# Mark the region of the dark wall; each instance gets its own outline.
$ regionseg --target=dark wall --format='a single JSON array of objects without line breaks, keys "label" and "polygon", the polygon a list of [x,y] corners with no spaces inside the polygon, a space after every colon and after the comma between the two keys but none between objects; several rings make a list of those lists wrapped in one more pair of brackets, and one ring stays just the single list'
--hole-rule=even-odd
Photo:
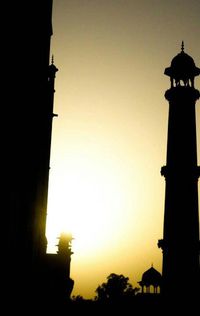
[{"label": "dark wall", "polygon": [[47,200],[52,118],[53,107],[50,94],[48,76],[48,70],[50,55],[50,43],[52,32],[52,0],[35,0],[10,3],[4,6],[2,12],[5,17],[5,24],[3,30],[2,42],[3,52],[2,64],[3,71],[2,96],[3,122],[2,142],[3,170],[2,212],[2,224],[5,228],[2,247],[4,270],[6,275],[5,292],[11,298],[24,288],[23,295],[33,289],[41,259],[45,252],[46,241],[45,236],[46,212]]}]

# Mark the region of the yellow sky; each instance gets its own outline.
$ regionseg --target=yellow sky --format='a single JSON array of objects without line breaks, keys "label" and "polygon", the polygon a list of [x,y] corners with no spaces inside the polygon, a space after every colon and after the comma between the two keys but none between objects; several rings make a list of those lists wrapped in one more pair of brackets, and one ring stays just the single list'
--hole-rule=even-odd
[{"label": "yellow sky", "polygon": [[[86,298],[94,297],[97,286],[105,281],[110,272],[119,273],[129,277],[132,284],[137,286],[143,272],[153,264],[160,272],[162,265],[162,253],[157,247],[157,240],[162,238],[162,231],[164,208],[165,181],[160,175],[160,167],[165,165],[166,159],[168,104],[164,97],[164,92],[170,87],[169,78],[163,75],[164,68],[169,66],[172,58],[180,51],[181,41],[185,40],[185,52],[193,57],[197,66],[200,66],[200,22],[199,17],[200,1],[112,0],[54,0],[53,11],[53,34],[51,44],[51,51],[54,56],[55,63],[59,70],[56,77],[54,112],[58,114],[53,123],[47,228],[47,235],[49,243],[49,251],[55,251],[56,238],[61,230],[70,230],[74,236],[71,266],[71,277],[76,281],[72,295],[82,295]],[[200,101],[197,101],[198,162],[200,159]],[[196,79],[196,87],[200,90],[200,79]]]}]

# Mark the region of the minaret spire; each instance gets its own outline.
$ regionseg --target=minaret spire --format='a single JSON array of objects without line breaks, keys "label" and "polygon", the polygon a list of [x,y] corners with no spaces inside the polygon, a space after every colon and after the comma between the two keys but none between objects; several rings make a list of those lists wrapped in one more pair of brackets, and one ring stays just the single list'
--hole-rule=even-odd
[{"label": "minaret spire", "polygon": [[184,52],[184,41],[182,41],[181,48],[181,52]]}]

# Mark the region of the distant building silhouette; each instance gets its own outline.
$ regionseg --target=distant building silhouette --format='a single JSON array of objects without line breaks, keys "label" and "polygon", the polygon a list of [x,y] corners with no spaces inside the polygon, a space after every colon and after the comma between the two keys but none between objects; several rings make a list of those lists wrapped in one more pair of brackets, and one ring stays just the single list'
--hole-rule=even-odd
[{"label": "distant building silhouette", "polygon": [[[2,200],[4,207],[1,218],[2,222],[6,229],[2,245],[3,260],[6,279],[2,287],[8,301],[23,305],[25,301],[27,306],[32,306],[44,298],[47,292],[45,274],[48,265],[52,265],[50,257],[46,255],[47,243],[45,234],[46,228],[47,205],[52,126],[54,95],[54,82],[57,69],[52,61],[50,65],[50,44],[52,33],[52,0],[33,0],[35,1],[9,3],[6,9],[9,19],[9,27],[3,30],[5,41],[3,45],[5,53],[4,61],[6,71],[2,87],[5,112],[6,125],[3,137],[4,141],[2,150],[4,159],[3,166],[5,176],[2,180],[3,187]],[[60,252],[57,257],[61,258]]]},{"label": "distant building silhouette", "polygon": [[[160,291],[162,284],[162,276],[152,265],[151,268],[150,268],[144,272],[142,276],[142,280],[137,283],[141,286],[142,292],[142,294],[147,293],[147,294],[151,293],[156,294],[160,293]],[[151,291],[151,287],[153,287],[153,292]]]},{"label": "distant building silhouette", "polygon": [[54,300],[54,301],[62,303],[69,299],[73,288],[74,282],[70,277],[70,268],[71,256],[73,253],[71,250],[72,235],[61,233],[58,244],[58,249],[57,253],[47,253],[45,257],[43,275],[45,275],[45,285],[47,293],[48,301]]},{"label": "distant building silhouette", "polygon": [[198,197],[198,179],[200,175],[200,169],[197,165],[196,123],[195,112],[195,104],[200,95],[199,91],[194,86],[194,78],[200,74],[200,69],[196,67],[193,58],[184,52],[184,46],[182,42],[181,52],[172,59],[171,66],[165,69],[165,75],[169,76],[171,81],[171,88],[165,92],[165,97],[169,102],[168,134],[167,147],[167,165],[161,168],[161,175],[165,177],[166,184],[165,195],[164,230],[163,235],[163,239],[158,241],[158,246],[162,248],[163,252],[163,294],[166,299],[173,300],[177,300],[179,296],[182,301],[192,299],[194,302],[199,294],[199,232]]}]

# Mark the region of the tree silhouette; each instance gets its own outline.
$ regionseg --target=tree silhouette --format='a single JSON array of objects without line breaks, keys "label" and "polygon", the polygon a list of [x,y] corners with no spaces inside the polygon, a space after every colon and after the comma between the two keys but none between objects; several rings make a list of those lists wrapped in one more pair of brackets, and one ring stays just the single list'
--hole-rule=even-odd
[{"label": "tree silhouette", "polygon": [[107,277],[107,281],[106,283],[102,283],[102,285],[98,286],[96,290],[94,291],[97,293],[96,300],[103,301],[114,301],[112,302],[120,301],[126,298],[129,298],[135,295],[135,294],[138,290],[137,288],[133,288],[133,287],[129,282],[129,278],[124,276],[121,273],[120,275],[113,273],[112,273]]}]

